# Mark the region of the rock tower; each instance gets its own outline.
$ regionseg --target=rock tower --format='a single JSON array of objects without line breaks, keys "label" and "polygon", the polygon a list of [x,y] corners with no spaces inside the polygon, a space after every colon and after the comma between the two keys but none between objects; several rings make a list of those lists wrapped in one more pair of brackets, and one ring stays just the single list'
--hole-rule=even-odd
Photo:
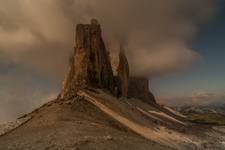
[{"label": "rock tower", "polygon": [[76,45],[74,49],[74,53],[72,57],[71,56],[69,71],[67,74],[63,83],[63,88],[61,94],[62,98],[63,97],[68,94],[74,93],[81,88],[88,86],[100,88],[104,88],[112,91],[114,87],[114,82],[113,72],[111,67],[109,55],[107,51],[101,35],[101,28],[97,20],[93,19],[90,24],[78,24],[76,28],[76,39],[75,41]]},{"label": "rock tower", "polygon": [[101,26],[96,19],[92,19],[90,24],[78,24],[76,28],[76,34],[74,52],[70,59],[70,63],[68,71],[63,82],[62,90],[60,96],[62,98],[68,98],[76,95],[77,91],[84,88],[91,87],[108,90],[109,91],[116,96],[121,97],[130,97],[137,98],[141,99],[146,102],[155,102],[153,95],[150,92],[148,86],[148,79],[130,78],[128,61],[125,55],[125,53],[122,47],[120,48],[119,59],[119,64],[117,70],[117,75],[114,77],[109,54],[109,53],[106,49],[102,36]]}]

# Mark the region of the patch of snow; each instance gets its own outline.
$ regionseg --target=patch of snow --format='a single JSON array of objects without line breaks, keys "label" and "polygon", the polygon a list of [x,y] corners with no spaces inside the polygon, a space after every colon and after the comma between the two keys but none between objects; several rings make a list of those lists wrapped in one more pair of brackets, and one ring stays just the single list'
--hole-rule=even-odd
[{"label": "patch of snow", "polygon": [[135,106],[133,106],[130,102],[126,101],[127,104],[133,108],[135,108],[143,114],[155,120],[157,120],[163,122],[163,120],[159,119],[161,118],[156,117],[153,115],[144,110],[139,107]]},{"label": "patch of snow", "polygon": [[[78,95],[86,98],[84,99],[86,100],[93,104],[105,113],[122,124],[135,132],[140,135],[146,138],[147,139],[154,141],[163,145],[166,145],[173,148],[181,149],[185,148],[182,146],[189,147],[191,146],[196,147],[192,140],[187,137],[186,137],[180,133],[170,130],[168,130],[162,127],[160,129],[156,129],[150,126],[151,127],[146,127],[141,125],[136,122],[132,121],[128,118],[125,117],[114,111],[100,102],[99,101],[98,99],[82,91],[81,91],[77,93],[79,94]],[[173,133],[173,135],[170,134]]]},{"label": "patch of snow", "polygon": [[163,122],[163,120],[159,119],[161,118],[156,117],[153,115],[152,115],[149,113],[138,107],[136,107],[137,109],[138,110],[145,115],[153,119]]},{"label": "patch of snow", "polygon": [[185,116],[179,112],[174,110],[170,108],[165,106],[164,108],[171,112],[172,113],[178,116],[185,118],[187,118],[187,116]]},{"label": "patch of snow", "polygon": [[186,125],[185,123],[174,118],[163,112],[151,111],[149,111],[149,113],[154,114],[160,116],[161,116],[170,120],[174,122],[181,123],[179,124]]},{"label": "patch of snow", "polygon": [[188,136],[188,135],[183,134],[173,130],[171,130],[167,128],[163,127],[159,127],[156,131],[159,135],[159,138],[160,136],[163,140],[163,138],[169,141],[172,141],[184,146],[182,149],[200,149],[201,145],[201,142],[199,141],[194,140],[193,138]]},{"label": "patch of snow", "polygon": [[[78,95],[86,98],[84,99],[93,104],[97,107],[103,112],[119,122],[136,133],[149,140],[154,141],[163,145],[167,145],[169,147],[182,150],[188,150],[192,149],[201,150],[205,149],[208,150],[212,150],[213,145],[215,147],[218,149],[224,149],[225,140],[221,134],[217,134],[210,132],[210,133],[207,137],[207,139],[203,138],[200,138],[195,135],[186,134],[178,132],[179,131],[169,129],[165,127],[159,126],[155,127],[150,125],[148,126],[144,126],[133,120],[130,120],[130,118],[124,116],[105,105],[97,98],[88,93],[79,90]],[[184,124],[184,123],[162,112],[151,111],[147,112],[141,109],[139,109],[139,110],[161,119],[166,118]],[[212,141],[215,139],[217,142],[212,145]],[[209,144],[209,147],[205,148],[206,145],[204,144]],[[218,141],[218,136],[220,140],[220,142],[218,142]],[[137,109],[139,108],[137,107],[133,107]],[[131,106],[133,105],[128,104]],[[162,118],[159,117],[161,116]]]}]

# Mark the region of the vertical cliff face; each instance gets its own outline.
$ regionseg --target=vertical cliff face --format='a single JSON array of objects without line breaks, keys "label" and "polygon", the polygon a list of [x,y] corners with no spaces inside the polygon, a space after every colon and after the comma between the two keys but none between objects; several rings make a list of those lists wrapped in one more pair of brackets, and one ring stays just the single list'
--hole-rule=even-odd
[{"label": "vertical cliff face", "polygon": [[74,85],[72,84],[75,73],[74,62],[74,57],[73,55],[70,59],[69,69],[68,70],[63,81],[62,86],[62,90],[60,94],[60,97],[63,98],[67,95],[66,94],[75,92],[75,88],[74,91],[72,91],[72,87],[76,88],[74,87],[76,86],[72,86]]},{"label": "vertical cliff face", "polygon": [[128,93],[129,81],[129,66],[128,61],[124,53],[124,51],[121,46],[119,57],[119,64],[117,69],[117,73],[119,85],[118,88],[120,93],[118,94],[121,96],[128,97]]},{"label": "vertical cliff face", "polygon": [[76,44],[75,48],[74,53],[71,59],[69,71],[65,78],[63,85],[63,88],[61,94],[61,98],[68,94],[75,93],[79,89],[84,87],[89,86],[108,89],[112,91],[114,88],[113,84],[114,79],[112,70],[108,53],[107,52],[101,34],[101,28],[97,21],[92,19],[91,24],[81,24],[77,25],[76,32]]},{"label": "vertical cliff face", "polygon": [[[76,38],[75,59],[75,66],[76,70],[75,77],[76,78],[80,81],[84,80],[84,83],[93,86],[105,88],[109,88],[113,83],[113,74],[110,62],[109,56],[106,50],[101,34],[101,28],[97,21],[92,19],[92,23],[89,25],[78,25],[77,27]],[[80,69],[77,71],[78,67]]]},{"label": "vertical cliff face", "polygon": [[139,99],[143,101],[143,102],[150,103],[156,103],[156,101],[153,95],[150,91],[149,86],[149,80],[145,78],[132,77],[130,78],[129,87],[129,97],[131,97]]},{"label": "vertical cliff face", "polygon": [[76,95],[77,91],[84,88],[89,87],[100,88],[105,89],[109,91],[113,94],[119,97],[131,97],[138,98],[146,102],[155,102],[154,96],[150,93],[148,85],[148,80],[141,78],[130,78],[129,71],[129,64],[127,59],[124,53],[124,51],[121,46],[120,52],[118,57],[119,63],[116,70],[117,72],[115,76],[113,74],[110,58],[105,46],[101,33],[101,28],[97,20],[93,19],[90,24],[78,24],[76,28],[76,37],[75,44],[74,53],[70,59],[70,65],[67,73],[65,78],[63,82],[63,87],[61,93],[61,98],[70,97]]}]

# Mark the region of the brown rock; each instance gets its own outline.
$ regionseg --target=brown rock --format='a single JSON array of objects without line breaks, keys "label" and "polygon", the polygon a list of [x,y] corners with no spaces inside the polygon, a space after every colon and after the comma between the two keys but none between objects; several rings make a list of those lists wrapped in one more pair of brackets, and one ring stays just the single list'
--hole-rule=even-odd
[{"label": "brown rock", "polygon": [[129,77],[129,66],[128,61],[121,47],[119,57],[119,62],[116,75],[114,77],[109,56],[108,52],[106,50],[105,45],[102,38],[101,32],[101,28],[97,20],[93,19],[90,24],[78,24],[76,30],[76,44],[75,48],[74,53],[70,60],[70,66],[65,78],[63,82],[63,87],[60,96],[62,98],[75,96],[78,90],[85,88],[90,87],[105,89],[109,90],[113,94],[118,96],[131,97],[137,98],[143,101],[148,103],[152,102],[155,103],[155,99],[149,89],[148,80],[144,78],[139,78]]},{"label": "brown rock", "polygon": [[71,60],[69,71],[64,81],[61,97],[64,97],[68,93],[76,93],[77,90],[84,87],[89,86],[100,88],[106,88],[104,89],[114,90],[113,83],[114,78],[112,70],[109,57],[105,47],[105,45],[102,39],[101,32],[101,28],[97,20],[93,19],[90,24],[81,24],[77,25],[76,32],[76,44],[75,48],[74,53]]},{"label": "brown rock", "polygon": [[124,51],[121,46],[121,48],[119,56],[119,65],[117,69],[118,78],[119,86],[118,84],[119,96],[121,96],[128,97],[128,93],[129,81],[129,66],[128,61],[124,53]]},{"label": "brown rock", "polygon": [[130,78],[129,87],[129,97],[136,98],[142,100],[143,102],[150,103],[156,103],[156,101],[153,95],[150,91],[149,86],[149,80],[145,78],[132,77]]}]

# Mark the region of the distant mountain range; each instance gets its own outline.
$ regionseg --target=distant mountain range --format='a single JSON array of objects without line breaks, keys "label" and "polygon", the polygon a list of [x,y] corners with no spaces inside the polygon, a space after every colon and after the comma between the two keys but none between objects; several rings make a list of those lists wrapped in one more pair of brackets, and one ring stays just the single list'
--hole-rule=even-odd
[{"label": "distant mountain range", "polygon": [[206,105],[202,106],[198,105],[190,105],[175,107],[176,110],[185,114],[189,113],[194,114],[194,113],[197,114],[212,113],[217,113],[224,114],[225,116],[225,104],[221,104],[219,105]]}]

